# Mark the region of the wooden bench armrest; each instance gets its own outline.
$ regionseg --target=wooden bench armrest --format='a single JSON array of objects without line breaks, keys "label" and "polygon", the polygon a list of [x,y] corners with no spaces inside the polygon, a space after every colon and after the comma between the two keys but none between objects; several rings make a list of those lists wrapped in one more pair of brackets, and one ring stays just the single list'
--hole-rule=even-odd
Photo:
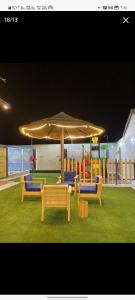
[{"label": "wooden bench armrest", "polygon": [[37,180],[42,180],[45,184],[46,182],[46,178],[41,178],[43,177],[39,178],[35,178],[35,177],[32,179]]},{"label": "wooden bench armrest", "polygon": [[92,178],[81,178],[80,181],[94,181],[96,179]]},{"label": "wooden bench armrest", "polygon": [[81,186],[95,186],[97,184],[95,183],[79,183],[76,185]]},{"label": "wooden bench armrest", "polygon": [[84,186],[82,185],[86,186],[85,185],[89,186],[87,185],[91,186],[98,185],[102,185],[102,183],[98,182],[100,183],[92,182],[94,183],[88,182],[80,182],[76,185]]},{"label": "wooden bench armrest", "polygon": [[43,184],[43,181],[37,181],[31,180],[33,181],[22,181],[21,183],[25,184],[26,183],[30,183],[34,184],[35,183],[39,183]]}]

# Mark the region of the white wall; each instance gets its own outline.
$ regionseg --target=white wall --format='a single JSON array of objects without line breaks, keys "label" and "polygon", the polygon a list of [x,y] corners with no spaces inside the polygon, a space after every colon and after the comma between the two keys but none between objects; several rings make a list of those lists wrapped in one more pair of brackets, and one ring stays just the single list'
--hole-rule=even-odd
[{"label": "white wall", "polygon": [[[116,152],[116,143],[108,143],[109,149],[109,159],[113,159],[117,158],[115,157],[116,155],[115,156]],[[106,157],[106,150],[102,149],[100,149],[100,157]],[[102,143],[101,142],[100,147],[105,144],[106,143]]]},{"label": "white wall", "polygon": [[[68,153],[68,157],[73,158],[79,160],[83,159],[82,158],[82,144],[84,145],[84,150],[85,148],[84,155],[90,154],[90,145],[91,144],[87,143],[81,144],[65,144],[64,148],[67,149]],[[116,143],[109,143],[109,158],[111,159],[115,159],[116,145]],[[101,146],[107,144],[105,143],[100,143],[100,157],[105,157],[106,159],[106,150],[101,149]],[[96,151],[92,151],[92,157],[98,158],[98,150],[94,150]],[[94,145],[97,146],[99,145]]]},{"label": "white wall", "polygon": [[132,113],[131,118],[126,131],[125,133],[125,137],[128,137],[135,136],[135,112],[133,112],[133,115]]},{"label": "white wall", "polygon": [[116,149],[116,157],[119,151],[121,154],[122,155],[118,155],[119,159],[123,159],[126,160],[124,159],[130,160],[128,159],[134,160],[135,158],[135,133],[133,137],[133,135],[131,136],[126,136],[122,138],[117,142]]},{"label": "white wall", "polygon": [[60,159],[60,144],[55,144],[57,145],[52,144],[54,145],[35,145],[37,161],[36,162],[36,169],[41,170],[60,170],[61,166]]},{"label": "white wall", "polygon": [[[60,144],[52,144],[46,145],[47,144],[43,145],[37,145],[33,146],[36,150],[36,155],[37,159],[36,164],[36,169],[41,170],[59,170],[61,169],[60,152]],[[69,158],[72,158],[77,160],[81,160],[82,158],[82,144],[84,145],[84,150],[85,148],[84,155],[86,155],[90,153],[90,145],[91,144],[87,143],[81,144],[66,144],[65,143],[64,148],[67,149],[67,154]],[[109,146],[109,157],[110,159],[114,159],[116,150],[115,151],[116,144],[114,143],[110,143]],[[105,150],[101,150],[101,157],[106,157],[106,152]],[[94,154],[95,152],[95,157],[98,157],[98,151],[92,152],[94,158]]]},{"label": "white wall", "polygon": [[126,159],[127,160],[132,159],[130,160],[135,160],[135,112],[132,113],[131,118],[126,131],[124,137],[123,137],[117,142],[116,147],[116,158],[124,160]]},{"label": "white wall", "polygon": [[72,158],[77,160],[81,160],[82,158],[82,153],[83,153],[82,149],[82,145],[84,145],[84,155],[86,155],[90,153],[90,144],[88,143],[77,144],[73,143],[74,144],[66,144],[65,143],[64,148],[67,149],[67,154],[69,158]]}]

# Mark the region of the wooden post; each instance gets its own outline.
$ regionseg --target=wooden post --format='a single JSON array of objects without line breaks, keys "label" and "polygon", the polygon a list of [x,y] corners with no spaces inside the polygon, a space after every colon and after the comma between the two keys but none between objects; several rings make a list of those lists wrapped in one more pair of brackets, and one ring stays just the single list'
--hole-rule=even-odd
[{"label": "wooden post", "polygon": [[125,160],[125,181],[127,184],[127,160]]},{"label": "wooden post", "polygon": [[112,171],[111,169],[112,173],[112,185],[114,182],[114,160],[112,160]]},{"label": "wooden post", "polygon": [[133,161],[129,160],[129,164],[130,174],[130,183],[132,183],[132,162]]},{"label": "wooden post", "polygon": [[85,160],[83,160],[83,179],[85,179]]},{"label": "wooden post", "polygon": [[71,171],[73,171],[73,158],[71,161]]},{"label": "wooden post", "polygon": [[88,170],[90,173],[90,157],[89,160],[88,164],[89,166]]},{"label": "wooden post", "polygon": [[71,159],[69,159],[69,171],[71,171]]},{"label": "wooden post", "polygon": [[120,160],[120,171],[121,179],[121,183],[123,183],[123,167],[122,160]]},{"label": "wooden post", "polygon": [[69,157],[67,160],[67,171],[70,171],[70,164],[69,166],[70,162]]},{"label": "wooden post", "polygon": [[81,179],[81,161],[79,159],[79,175]]},{"label": "wooden post", "polygon": [[77,168],[78,162],[79,161],[75,160],[75,169],[77,175]]},{"label": "wooden post", "polygon": [[116,175],[115,182],[117,186],[118,173],[118,163],[116,158],[115,161],[116,174],[115,177]]},{"label": "wooden post", "polygon": [[63,184],[64,180],[64,128],[62,128],[61,133],[61,181]]}]

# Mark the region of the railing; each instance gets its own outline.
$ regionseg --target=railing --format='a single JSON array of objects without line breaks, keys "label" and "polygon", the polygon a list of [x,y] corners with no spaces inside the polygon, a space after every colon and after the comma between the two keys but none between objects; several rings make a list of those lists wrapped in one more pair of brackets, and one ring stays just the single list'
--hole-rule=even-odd
[{"label": "railing", "polygon": [[101,175],[103,178],[103,183],[114,184],[123,184],[132,183],[133,180],[135,180],[135,161],[131,160],[121,160],[101,159],[81,160],[76,160],[68,158],[64,160],[64,171],[74,171],[82,177],[80,178],[92,178],[96,175]]}]

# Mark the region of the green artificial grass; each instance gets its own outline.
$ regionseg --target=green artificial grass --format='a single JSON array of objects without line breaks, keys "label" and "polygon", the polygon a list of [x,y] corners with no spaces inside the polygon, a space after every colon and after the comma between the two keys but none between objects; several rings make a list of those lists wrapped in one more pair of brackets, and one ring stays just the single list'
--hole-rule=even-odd
[{"label": "green artificial grass", "polygon": [[[58,180],[58,176],[60,176],[60,173],[32,173],[32,178],[45,178],[47,179],[47,183],[54,183]],[[20,182],[20,177],[16,177],[18,178],[12,178],[8,181],[19,182]]]},{"label": "green artificial grass", "polygon": [[47,179],[47,183],[56,183],[54,182],[58,181],[58,177],[60,176],[60,173],[33,173],[32,176],[32,178],[39,178],[37,177],[41,178],[42,178],[42,177]]},{"label": "green artificial grass", "polygon": [[[112,242],[135,242],[135,192],[133,189],[129,188],[104,187],[102,195],[103,207],[100,207],[98,201],[95,199],[89,199],[89,217],[86,219],[81,219],[78,217],[76,200],[73,193],[71,197],[71,220],[68,224],[67,217],[67,211],[64,209],[47,209],[46,211],[44,224],[40,222],[41,202],[40,197],[28,196],[24,198],[24,202],[21,204],[21,185],[17,185],[2,191],[0,191],[0,242],[39,242],[37,243],[46,242],[56,242],[60,243],[65,242],[71,243],[76,242],[80,242],[84,243],[89,242],[103,243]],[[35,174],[36,177],[47,177],[47,183],[58,180],[56,174]]]},{"label": "green artificial grass", "polygon": [[9,181],[16,182],[20,182],[20,177],[16,177],[18,178],[13,178],[9,179]]}]

